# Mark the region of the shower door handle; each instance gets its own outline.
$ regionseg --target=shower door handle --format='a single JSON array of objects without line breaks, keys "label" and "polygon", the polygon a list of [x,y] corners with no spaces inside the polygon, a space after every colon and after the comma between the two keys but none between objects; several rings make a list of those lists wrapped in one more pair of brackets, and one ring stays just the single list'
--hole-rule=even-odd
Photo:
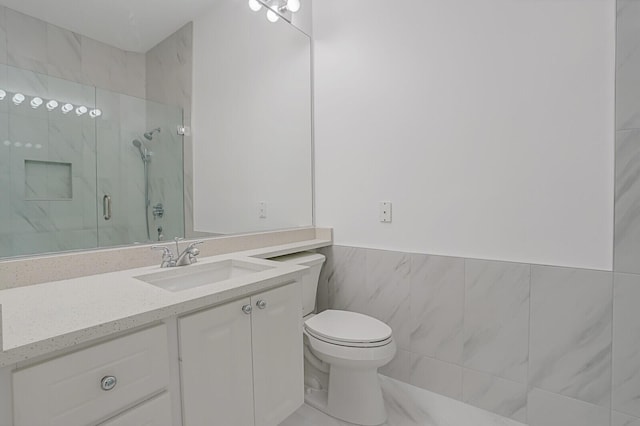
[{"label": "shower door handle", "polygon": [[110,195],[104,195],[103,200],[103,216],[106,221],[110,220],[112,216],[112,208],[111,199]]}]

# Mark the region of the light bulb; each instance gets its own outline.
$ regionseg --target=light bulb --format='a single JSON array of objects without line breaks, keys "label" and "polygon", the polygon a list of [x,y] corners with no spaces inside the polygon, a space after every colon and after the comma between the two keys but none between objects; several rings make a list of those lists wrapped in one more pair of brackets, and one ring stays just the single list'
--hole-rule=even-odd
[{"label": "light bulb", "polygon": [[52,111],[57,108],[59,104],[58,103],[56,100],[51,100],[47,102],[46,106],[49,111]]},{"label": "light bulb", "polygon": [[13,102],[16,106],[21,104],[25,99],[25,97],[24,95],[20,93],[16,93],[13,97],[12,100]]},{"label": "light bulb", "polygon": [[30,143],[26,143],[25,146],[25,148],[30,149],[33,145]]},{"label": "light bulb", "polygon": [[63,105],[61,109],[62,113],[65,114],[66,114],[73,110],[73,105],[68,103],[64,105]]},{"label": "light bulb", "polygon": [[94,109],[90,111],[89,114],[92,118],[96,118],[101,116],[102,115],[102,111],[99,109]]},{"label": "light bulb", "polygon": [[30,104],[33,109],[37,109],[39,107],[43,104],[43,100],[39,97],[35,97],[31,100]]},{"label": "light bulb", "polygon": [[250,9],[255,12],[256,12],[262,9],[262,4],[257,0],[249,0],[248,4],[249,4]]},{"label": "light bulb", "polygon": [[266,15],[269,22],[274,23],[278,21],[279,19],[279,15],[275,12],[273,10],[269,10]]},{"label": "light bulb", "polygon": [[79,106],[76,110],[76,112],[77,116],[81,116],[87,113],[88,109],[84,106]]},{"label": "light bulb", "polygon": [[6,92],[4,90],[0,89],[0,101],[4,100],[6,96]]},{"label": "light bulb", "polygon": [[301,7],[301,5],[300,0],[288,0],[287,5],[288,6],[286,6],[288,10],[294,13],[299,11]]}]

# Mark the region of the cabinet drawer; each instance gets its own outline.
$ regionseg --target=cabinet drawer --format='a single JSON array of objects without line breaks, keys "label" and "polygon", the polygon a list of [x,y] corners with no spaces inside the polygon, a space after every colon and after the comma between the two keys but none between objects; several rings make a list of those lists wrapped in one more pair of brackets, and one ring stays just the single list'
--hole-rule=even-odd
[{"label": "cabinet drawer", "polygon": [[171,407],[171,401],[168,393],[166,392],[148,401],[147,401],[104,423],[100,426],[138,426],[142,425],[147,426],[172,426]]},{"label": "cabinet drawer", "polygon": [[[14,412],[15,426],[67,426],[92,424],[144,398],[157,391],[167,387],[169,381],[168,374],[169,369],[166,325],[161,325],[101,344],[30,367],[13,372]],[[104,390],[101,383],[105,377],[114,377],[117,384],[110,390]]]}]

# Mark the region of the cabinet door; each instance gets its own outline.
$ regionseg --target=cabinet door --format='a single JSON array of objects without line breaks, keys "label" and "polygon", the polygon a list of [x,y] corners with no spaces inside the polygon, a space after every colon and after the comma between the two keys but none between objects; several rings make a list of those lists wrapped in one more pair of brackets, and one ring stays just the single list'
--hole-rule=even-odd
[{"label": "cabinet door", "polygon": [[301,288],[300,283],[294,283],[252,297],[253,308],[252,323],[255,417],[255,426],[276,426],[301,406],[304,400],[303,387],[303,354]]},{"label": "cabinet door", "polygon": [[180,349],[184,424],[190,426],[247,426],[253,424],[253,400],[251,346],[251,316],[246,314],[242,310],[243,305],[251,304],[247,298],[179,319]]},{"label": "cabinet door", "polygon": [[102,426],[172,426],[171,400],[168,393],[166,392],[158,396],[131,409],[118,416],[100,425]]}]

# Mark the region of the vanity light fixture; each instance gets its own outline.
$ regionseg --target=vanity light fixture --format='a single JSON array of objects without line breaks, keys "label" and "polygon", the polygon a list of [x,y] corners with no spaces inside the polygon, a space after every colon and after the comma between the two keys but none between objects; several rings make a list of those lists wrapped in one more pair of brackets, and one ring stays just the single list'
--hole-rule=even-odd
[{"label": "vanity light fixture", "polygon": [[73,110],[73,105],[68,103],[67,103],[62,106],[61,110],[63,114],[67,114],[71,111]]},{"label": "vanity light fixture", "polygon": [[92,118],[96,118],[101,116],[102,115],[102,111],[99,109],[92,109],[89,113],[90,117]]},{"label": "vanity light fixture", "polygon": [[248,4],[249,4],[250,9],[255,12],[257,12],[262,9],[262,4],[257,0],[249,0]]},{"label": "vanity light fixture", "polygon": [[0,90],[0,101],[4,100],[6,96],[6,91],[5,91],[1,89]]},{"label": "vanity light fixture", "polygon": [[37,109],[39,107],[43,104],[43,102],[42,98],[38,97],[33,97],[30,103],[30,104],[33,109]]},{"label": "vanity light fixture", "polygon": [[25,99],[25,97],[24,95],[20,93],[16,93],[13,97],[12,99],[13,103],[17,106],[23,103]]},{"label": "vanity light fixture", "polygon": [[88,109],[84,106],[78,106],[80,107],[76,108],[76,115],[81,116],[88,112]]},{"label": "vanity light fixture", "polygon": [[58,103],[56,100],[49,100],[46,105],[46,108],[50,111],[52,111],[57,108],[59,104]]},{"label": "vanity light fixture", "polygon": [[279,16],[274,10],[270,9],[269,11],[268,9],[266,16],[269,22],[274,23],[278,21],[279,20]]},{"label": "vanity light fixture", "polygon": [[300,0],[288,0],[287,3],[286,7],[290,12],[294,13],[299,11],[301,7],[301,5]]},{"label": "vanity light fixture", "polygon": [[269,21],[270,22],[274,23],[278,21],[283,13],[288,12],[294,13],[299,11],[301,7],[301,0],[249,0],[248,2],[250,10],[257,12],[261,10],[263,6],[267,6],[267,12],[266,16]]}]

